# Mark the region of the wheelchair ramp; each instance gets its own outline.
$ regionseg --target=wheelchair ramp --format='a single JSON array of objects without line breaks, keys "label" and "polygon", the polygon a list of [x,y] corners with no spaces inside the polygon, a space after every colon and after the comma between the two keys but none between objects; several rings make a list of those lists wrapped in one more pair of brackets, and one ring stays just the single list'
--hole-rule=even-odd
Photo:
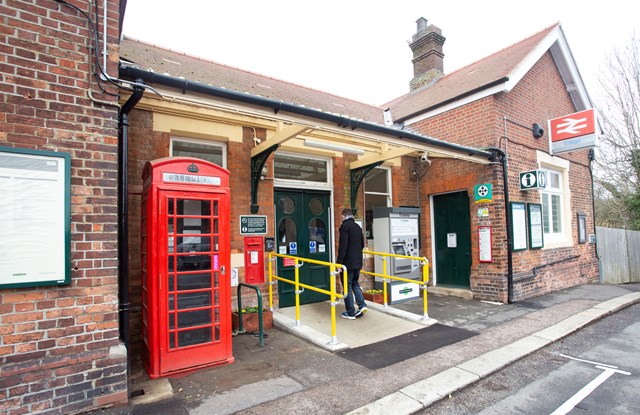
[{"label": "wheelchair ramp", "polygon": [[344,319],[339,315],[345,310],[342,304],[336,307],[336,334],[337,342],[333,342],[331,335],[331,307],[329,301],[304,305],[300,307],[300,328],[295,325],[295,307],[289,307],[275,310],[273,316],[275,325],[279,328],[290,332],[306,339],[317,345],[334,352],[363,346],[375,343],[415,331],[437,323],[437,321],[432,319],[423,320],[423,316],[396,309],[390,306],[385,309],[382,305],[370,302],[366,303],[369,310],[363,317],[352,320]]}]

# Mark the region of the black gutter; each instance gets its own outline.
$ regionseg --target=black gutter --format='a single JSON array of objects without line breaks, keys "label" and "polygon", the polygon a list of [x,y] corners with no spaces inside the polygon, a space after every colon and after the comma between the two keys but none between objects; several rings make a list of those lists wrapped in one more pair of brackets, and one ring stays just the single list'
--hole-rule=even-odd
[{"label": "black gutter", "polygon": [[118,118],[118,200],[118,285],[119,311],[119,336],[129,351],[130,341],[129,325],[130,319],[129,315],[130,309],[129,287],[128,222],[128,142],[129,112],[135,107],[142,97],[145,88],[135,85],[134,91],[119,111]]},{"label": "black gutter", "polygon": [[184,93],[191,92],[204,94],[260,106],[270,108],[276,113],[282,111],[332,122],[343,128],[360,129],[392,136],[401,139],[407,139],[458,152],[463,152],[470,156],[477,156],[492,159],[495,155],[488,151],[476,149],[442,141],[406,131],[387,127],[377,124],[358,120],[272,99],[195,82],[143,70],[132,66],[120,65],[119,73],[122,78],[140,79],[151,84],[158,84],[179,89]]},{"label": "black gutter", "polygon": [[484,85],[468,91],[464,93],[448,99],[430,107],[421,109],[420,110],[397,119],[395,122],[402,123],[406,120],[434,110],[438,108],[459,100],[466,97],[473,95],[482,90],[487,89],[499,84],[505,83],[509,81],[509,77],[503,77]]},{"label": "black gutter", "polygon": [[508,158],[506,153],[501,149],[492,147],[488,149],[493,151],[496,156],[499,157],[502,165],[504,193],[504,203],[506,216],[507,244],[508,251],[507,260],[507,279],[508,299],[508,303],[511,304],[514,302],[513,297],[514,286],[513,275],[513,229],[511,229],[511,212],[509,204],[510,202],[508,186]]}]

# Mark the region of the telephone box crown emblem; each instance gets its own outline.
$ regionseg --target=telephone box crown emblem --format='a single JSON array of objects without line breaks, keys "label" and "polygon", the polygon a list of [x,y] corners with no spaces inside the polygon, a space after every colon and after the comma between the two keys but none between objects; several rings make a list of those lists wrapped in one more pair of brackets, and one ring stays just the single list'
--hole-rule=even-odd
[{"label": "telephone box crown emblem", "polygon": [[199,169],[193,162],[192,164],[188,166],[187,170],[192,173],[196,173],[200,170]]}]

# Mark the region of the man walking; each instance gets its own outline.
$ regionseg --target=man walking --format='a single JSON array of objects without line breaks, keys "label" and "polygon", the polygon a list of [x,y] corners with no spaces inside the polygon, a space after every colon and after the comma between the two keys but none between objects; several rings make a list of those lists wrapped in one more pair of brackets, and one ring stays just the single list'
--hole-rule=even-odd
[{"label": "man walking", "polygon": [[[342,317],[348,319],[354,319],[362,316],[368,311],[361,288],[358,282],[363,262],[363,257],[362,253],[364,246],[364,240],[361,227],[355,222],[351,209],[345,208],[342,212],[342,217],[343,221],[339,229],[339,245],[337,263],[344,265],[347,269],[348,280],[347,293],[345,300],[346,311],[342,313]],[[354,298],[358,308],[356,312],[354,305]]]}]

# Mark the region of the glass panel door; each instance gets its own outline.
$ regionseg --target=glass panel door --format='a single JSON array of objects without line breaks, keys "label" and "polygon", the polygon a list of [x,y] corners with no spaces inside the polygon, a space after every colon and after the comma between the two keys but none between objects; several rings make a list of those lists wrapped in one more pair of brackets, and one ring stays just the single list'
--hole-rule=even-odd
[{"label": "glass panel door", "polygon": [[220,341],[219,248],[218,244],[219,236],[219,200],[189,199],[169,196],[166,200],[167,216],[167,283],[166,290],[168,310],[167,329],[169,351],[186,347]]}]

